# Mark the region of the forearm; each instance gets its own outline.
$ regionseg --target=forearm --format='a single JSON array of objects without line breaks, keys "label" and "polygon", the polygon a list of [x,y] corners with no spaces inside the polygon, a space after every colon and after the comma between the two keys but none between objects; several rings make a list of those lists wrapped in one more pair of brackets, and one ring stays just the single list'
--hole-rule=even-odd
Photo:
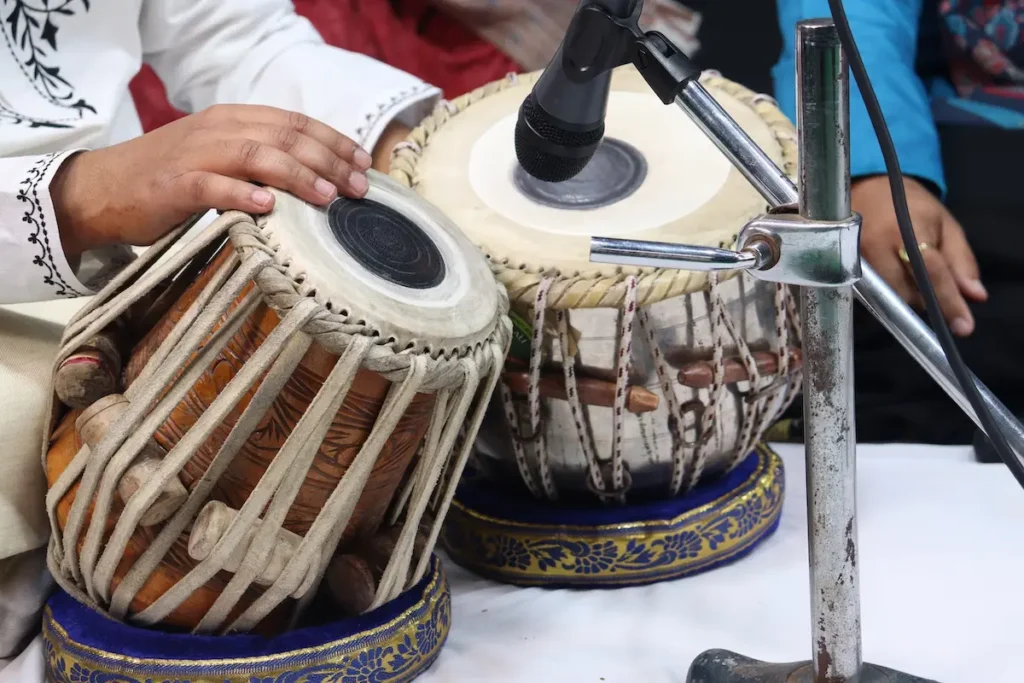
[{"label": "forearm", "polygon": [[198,111],[216,103],[263,104],[301,112],[325,122],[371,151],[393,121],[410,128],[429,112],[440,96],[440,91],[414,77],[368,57],[327,45],[307,20],[295,14],[290,2],[277,0],[153,0],[142,21],[146,58],[165,82],[172,103],[187,111]]},{"label": "forearm", "polygon": [[[871,81],[879,100],[899,157],[902,173],[931,182],[943,191],[945,187],[938,136],[925,87],[914,71],[919,20],[922,7],[922,0],[888,0],[884,3],[859,0],[845,3],[848,18]],[[776,97],[783,111],[792,119],[796,119],[796,75],[795,48],[796,24],[803,19],[831,16],[827,0],[778,0],[779,16],[783,37],[783,51],[779,62],[773,70]],[[859,88],[851,77],[850,96],[850,114],[851,172],[855,177],[885,173],[885,164]]]}]

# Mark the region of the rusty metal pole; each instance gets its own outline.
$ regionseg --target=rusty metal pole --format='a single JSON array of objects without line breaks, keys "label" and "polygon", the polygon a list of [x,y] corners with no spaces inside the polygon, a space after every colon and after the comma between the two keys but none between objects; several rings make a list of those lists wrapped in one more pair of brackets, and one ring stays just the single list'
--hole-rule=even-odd
[{"label": "rusty metal pole", "polygon": [[[857,551],[854,391],[853,372],[853,288],[836,288],[805,288],[802,296],[805,393],[804,399],[806,466],[813,646],[814,683],[857,683],[862,663]],[[797,27],[797,80],[799,148],[799,210],[802,217],[814,221],[839,221],[850,217],[849,104],[848,66],[832,21],[807,21]]]}]

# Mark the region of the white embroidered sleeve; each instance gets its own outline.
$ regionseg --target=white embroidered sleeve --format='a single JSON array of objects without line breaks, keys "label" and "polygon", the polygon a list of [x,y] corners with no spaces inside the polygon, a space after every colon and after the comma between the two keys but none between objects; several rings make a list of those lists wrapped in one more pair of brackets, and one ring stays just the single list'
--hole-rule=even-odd
[{"label": "white embroidered sleeve", "polygon": [[185,111],[198,111],[217,103],[240,103],[263,104],[301,112],[328,123],[370,151],[389,123],[396,120],[413,127],[428,113],[440,96],[439,90],[410,75],[365,56],[328,46],[308,21],[297,14],[289,0],[149,0],[143,4],[141,23],[144,55],[166,85],[171,102]]},{"label": "white embroidered sleeve", "polygon": [[52,179],[65,160],[79,150],[70,150],[49,155],[0,158],[0,305],[42,301],[92,295],[120,269],[135,257],[125,246],[88,253],[75,270],[69,264],[64,252],[49,189]]}]

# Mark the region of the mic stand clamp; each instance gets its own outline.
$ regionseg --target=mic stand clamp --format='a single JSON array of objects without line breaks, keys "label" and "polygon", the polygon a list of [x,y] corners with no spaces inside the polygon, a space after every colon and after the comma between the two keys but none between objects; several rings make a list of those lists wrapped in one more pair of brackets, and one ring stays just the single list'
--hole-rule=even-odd
[{"label": "mic stand clamp", "polygon": [[746,270],[754,277],[766,281],[797,286],[822,288],[851,286],[861,278],[859,248],[861,217],[853,213],[846,219],[831,221],[810,219],[797,213],[795,206],[784,206],[748,222],[738,236],[736,250],[656,242],[594,237],[591,242],[591,262],[697,271]]}]

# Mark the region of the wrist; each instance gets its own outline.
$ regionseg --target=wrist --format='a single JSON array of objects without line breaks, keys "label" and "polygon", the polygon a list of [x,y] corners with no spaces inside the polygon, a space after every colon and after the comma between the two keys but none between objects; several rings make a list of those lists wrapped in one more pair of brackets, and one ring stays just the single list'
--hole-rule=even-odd
[{"label": "wrist", "polygon": [[89,190],[88,169],[92,156],[96,152],[82,151],[69,156],[54,175],[49,188],[62,245],[67,261],[73,270],[77,269],[82,255],[86,252],[109,244],[100,231],[95,228],[89,214],[96,212],[89,198],[93,193]]},{"label": "wrist", "polygon": [[385,173],[389,172],[392,152],[396,145],[407,138],[412,130],[395,119],[388,125],[376,143],[372,152],[373,163],[372,168]]}]

